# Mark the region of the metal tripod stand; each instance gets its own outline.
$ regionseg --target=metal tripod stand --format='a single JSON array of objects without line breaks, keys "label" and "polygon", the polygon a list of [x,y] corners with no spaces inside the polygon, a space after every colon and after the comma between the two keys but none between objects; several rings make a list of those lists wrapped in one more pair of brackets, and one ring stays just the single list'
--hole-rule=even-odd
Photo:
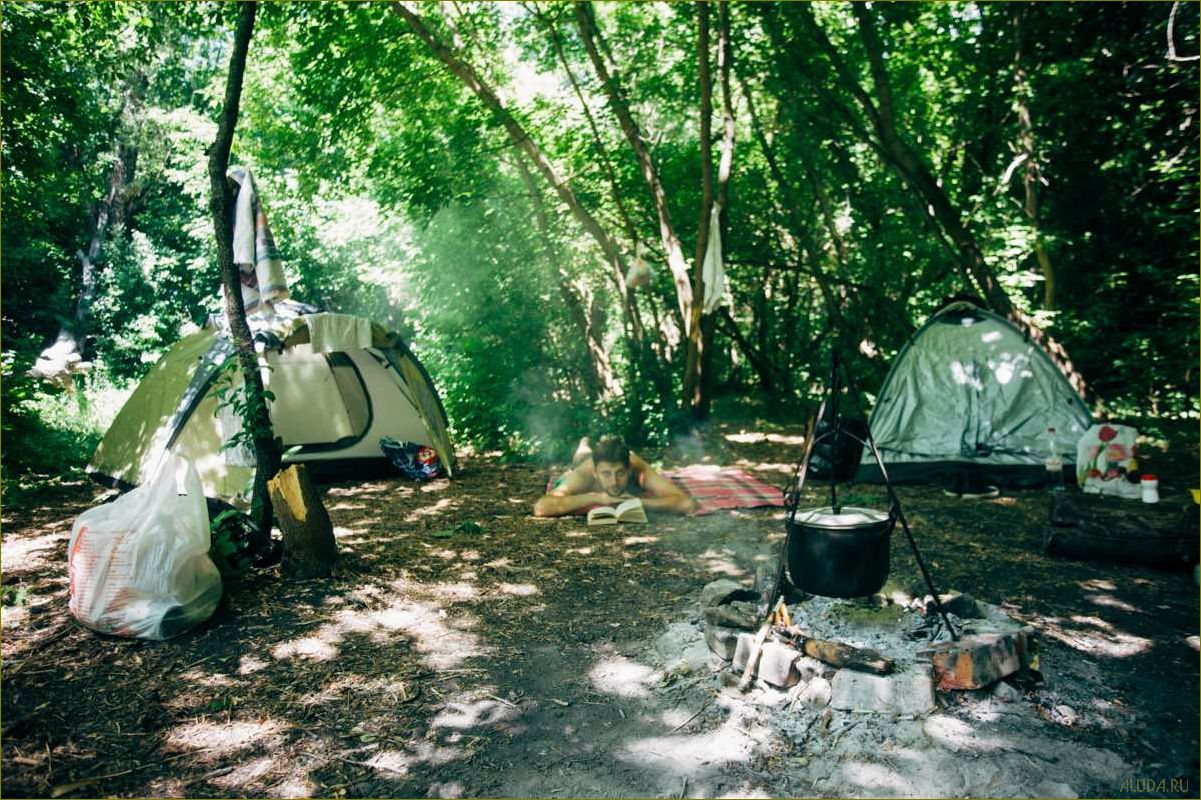
[{"label": "metal tripod stand", "polygon": [[[761,616],[772,611],[784,588],[786,561],[801,495],[815,447],[820,442],[832,439],[834,446],[831,450],[836,454],[842,436],[847,436],[870,450],[878,466],[886,489],[891,516],[895,516],[905,534],[935,606],[952,639],[958,640],[959,634],[951,623],[906,519],[899,499],[871,434],[870,425],[864,438],[844,429],[839,408],[844,387],[843,376],[845,371],[845,388],[854,397],[854,390],[849,373],[836,352],[832,354],[827,396],[822,401],[802,459],[798,463],[791,482],[785,492],[787,512],[786,534],[781,551],[774,583],[767,594],[766,609],[760,605]],[[835,463],[830,464],[830,506],[836,515],[839,511]],[[831,423],[823,434],[817,433],[826,417],[829,410]]]}]

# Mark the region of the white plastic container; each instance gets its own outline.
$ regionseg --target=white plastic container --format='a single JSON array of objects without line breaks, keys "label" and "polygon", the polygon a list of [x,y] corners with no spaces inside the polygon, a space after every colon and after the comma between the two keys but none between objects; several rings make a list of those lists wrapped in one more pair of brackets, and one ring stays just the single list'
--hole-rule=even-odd
[{"label": "white plastic container", "polygon": [[1145,503],[1159,503],[1158,482],[1157,475],[1143,475],[1141,481],[1142,501]]}]

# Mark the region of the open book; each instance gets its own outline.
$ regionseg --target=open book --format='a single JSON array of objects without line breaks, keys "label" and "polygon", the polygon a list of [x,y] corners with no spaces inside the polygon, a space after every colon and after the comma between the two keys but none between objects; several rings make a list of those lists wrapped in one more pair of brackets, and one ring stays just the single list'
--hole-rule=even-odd
[{"label": "open book", "polygon": [[621,503],[615,507],[605,506],[594,508],[587,513],[587,521],[589,525],[608,525],[620,523],[647,523],[647,516],[640,500],[636,498],[632,498]]}]

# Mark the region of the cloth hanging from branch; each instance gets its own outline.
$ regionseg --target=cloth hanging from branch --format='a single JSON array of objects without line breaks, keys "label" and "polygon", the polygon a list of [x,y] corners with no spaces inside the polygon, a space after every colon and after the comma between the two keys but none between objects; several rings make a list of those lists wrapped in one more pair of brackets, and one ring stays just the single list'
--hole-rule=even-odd
[{"label": "cloth hanging from branch", "polygon": [[248,168],[236,167],[229,170],[227,178],[239,186],[235,205],[233,242],[234,262],[238,268],[243,302],[247,314],[269,310],[272,303],[289,298],[289,292],[280,257],[252,176]]},{"label": "cloth hanging from branch", "polygon": [[725,296],[726,286],[720,230],[720,205],[716,203],[712,206],[708,241],[702,268],[704,286],[703,309],[706,314],[711,313],[720,306]]},{"label": "cloth hanging from branch", "polygon": [[636,247],[634,264],[629,268],[625,277],[626,284],[630,288],[638,288],[649,284],[652,276],[651,271],[644,259],[642,242],[638,242]]}]

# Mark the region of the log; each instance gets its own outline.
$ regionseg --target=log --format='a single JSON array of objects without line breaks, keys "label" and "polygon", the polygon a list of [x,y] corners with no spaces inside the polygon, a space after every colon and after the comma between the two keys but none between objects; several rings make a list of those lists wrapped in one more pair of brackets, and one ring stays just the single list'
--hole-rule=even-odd
[{"label": "log", "polygon": [[337,549],[332,524],[322,502],[303,465],[292,465],[278,473],[268,484],[272,504],[282,532],[283,555],[280,569],[284,576],[299,579],[327,577],[332,574],[337,558]]},{"label": "log", "polygon": [[1166,499],[1155,505],[1103,496],[1065,493],[1054,498],[1051,511],[1051,528],[1044,542],[1045,551],[1051,555],[1080,560],[1098,560],[1170,567],[1198,563],[1198,507],[1190,501],[1183,502]]},{"label": "log", "polygon": [[859,648],[839,642],[810,638],[795,625],[779,629],[780,634],[807,656],[839,668],[849,668],[881,674],[889,674],[894,668],[894,661],[871,649]]}]

